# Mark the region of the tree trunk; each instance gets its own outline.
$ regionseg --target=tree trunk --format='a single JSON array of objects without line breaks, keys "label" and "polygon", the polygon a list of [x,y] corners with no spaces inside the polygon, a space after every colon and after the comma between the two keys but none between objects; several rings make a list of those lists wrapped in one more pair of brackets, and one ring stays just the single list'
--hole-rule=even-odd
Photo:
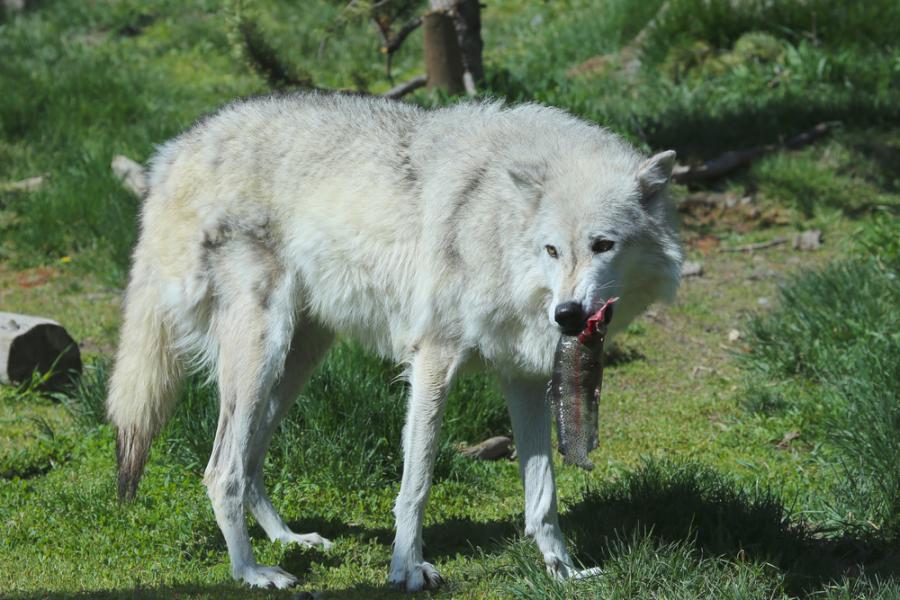
[{"label": "tree trunk", "polygon": [[[450,17],[455,34],[455,49],[450,46],[430,45],[428,39],[427,23],[426,26],[426,64],[430,65],[429,58],[429,48],[432,54],[440,52],[454,55],[451,60],[455,63],[459,54],[460,81],[453,88],[461,87],[470,95],[477,93],[477,86],[484,81],[484,71],[482,55],[483,49],[480,14],[481,5],[479,0],[430,0],[430,14],[443,13]],[[447,32],[440,42],[449,44]],[[442,89],[448,89],[438,85]]]},{"label": "tree trunk", "polygon": [[53,371],[43,387],[53,389],[61,387],[68,383],[72,372],[80,373],[82,368],[80,353],[76,343],[61,325],[51,320],[40,317],[0,312],[0,383],[20,383],[29,381],[35,371],[43,374]]},{"label": "tree trunk", "polygon": [[428,89],[441,89],[450,94],[459,94],[466,90],[463,79],[464,71],[462,55],[457,38],[453,15],[447,10],[433,10],[423,16],[424,46],[425,60],[428,81],[427,85]]},{"label": "tree trunk", "polygon": [[457,37],[462,53],[464,72],[464,83],[469,94],[475,94],[477,86],[483,83],[484,77],[484,71],[482,55],[483,49],[483,42],[481,37],[480,0],[459,0],[456,5],[457,17],[455,21]]}]

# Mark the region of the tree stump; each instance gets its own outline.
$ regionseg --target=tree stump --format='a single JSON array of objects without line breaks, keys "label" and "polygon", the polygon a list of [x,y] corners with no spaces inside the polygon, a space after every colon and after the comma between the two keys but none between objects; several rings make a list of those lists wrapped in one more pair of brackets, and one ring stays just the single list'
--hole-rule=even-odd
[{"label": "tree stump", "polygon": [[0,383],[9,384],[16,384],[30,381],[34,372],[50,375],[42,385],[43,389],[57,389],[67,384],[73,372],[80,374],[82,366],[78,345],[61,325],[54,321],[40,317],[0,312]]},{"label": "tree stump", "polygon": [[459,94],[465,92],[463,59],[457,38],[455,23],[452,14],[448,11],[435,10],[424,15],[423,19],[424,41],[424,47],[428,89],[439,88],[450,94]]}]

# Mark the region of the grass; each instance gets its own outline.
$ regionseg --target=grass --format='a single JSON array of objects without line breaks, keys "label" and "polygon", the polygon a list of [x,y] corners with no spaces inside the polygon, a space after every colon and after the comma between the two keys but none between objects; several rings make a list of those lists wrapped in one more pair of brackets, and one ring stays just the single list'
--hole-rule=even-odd
[{"label": "grass", "polygon": [[[50,172],[52,183],[33,195],[0,191],[0,254],[17,265],[38,265],[40,257],[86,255],[111,282],[122,283],[133,239],[137,204],[113,178],[108,163],[117,152],[145,161],[156,145],[234,97],[265,92],[269,82],[241,58],[240,23],[251,23],[283,66],[322,87],[382,91],[389,86],[374,35],[365,19],[346,17],[334,3],[309,2],[302,12],[275,0],[244,3],[245,20],[235,19],[235,2],[218,12],[215,4],[198,0],[185,4],[156,0],[93,5],[51,4],[0,24],[0,52],[9,57],[0,68],[0,81],[7,92],[0,99],[0,177],[11,180]],[[652,16],[659,2],[571,0],[548,7],[508,0],[484,10],[489,95],[559,105],[608,126],[647,147],[674,147],[685,156],[708,156],[726,148],[776,140],[823,120],[880,125],[898,118],[900,61],[889,16],[897,11],[891,1],[868,2],[856,8],[821,2],[807,8],[767,8],[767,3],[742,3],[742,10],[724,10],[725,0],[680,0],[648,39],[643,68],[635,75],[613,71],[574,77],[568,70],[594,55],[613,52],[637,33]],[[394,60],[397,79],[420,73],[420,38],[414,35]],[[761,31],[767,32],[777,51],[749,60],[739,34]],[[701,57],[685,50],[686,43],[706,44]],[[423,91],[413,98],[426,104],[434,102]],[[693,23],[686,16],[706,15]]]},{"label": "grass", "polygon": [[[897,47],[893,34],[880,26],[878,14],[897,14],[894,2],[880,1],[854,7],[832,2],[798,3],[743,2],[736,8],[726,0],[684,0],[669,3],[669,9],[643,44],[640,69],[622,69],[615,52],[635,35],[655,12],[660,2],[633,3],[627,0],[612,0],[600,3],[558,3],[551,17],[539,6],[512,12],[500,27],[505,31],[526,31],[516,46],[497,49],[491,90],[515,99],[532,99],[563,106],[621,132],[637,142],[654,148],[673,147],[684,156],[712,156],[726,149],[770,142],[796,133],[820,121],[837,120],[860,125],[897,121]],[[575,66],[598,55],[608,55],[606,68],[571,70]],[[776,51],[759,53],[760,33]],[[534,38],[546,40],[542,45],[531,42]]]},{"label": "grass", "polygon": [[[399,445],[404,420],[406,387],[399,368],[367,353],[355,345],[344,342],[332,350],[304,389],[296,404],[279,429],[268,455],[269,467],[280,482],[325,480],[336,486],[354,485],[370,487],[398,481],[402,472],[402,457]],[[495,381],[485,373],[460,377],[450,394],[435,471],[436,479],[470,479],[479,475],[478,463],[463,459],[456,450],[456,445],[477,442],[492,435],[509,435],[510,428],[504,402]],[[218,397],[204,374],[195,374],[186,383],[177,407],[159,442],[169,457],[194,472],[202,472],[210,455],[218,419]],[[91,365],[75,390],[63,400],[83,429],[90,431],[105,423],[105,401],[108,364],[101,360]]]},{"label": "grass", "polygon": [[[604,569],[603,577],[561,583],[547,577],[534,546],[523,539],[521,486],[514,462],[474,463],[457,455],[454,445],[510,432],[503,402],[490,376],[469,376],[457,382],[450,399],[425,526],[426,553],[449,582],[436,596],[471,598],[806,598],[886,600],[900,596],[897,364],[897,270],[900,145],[896,3],[879,0],[862,3],[677,0],[649,33],[634,71],[616,53],[644,27],[661,2],[570,0],[548,4],[498,0],[483,10],[489,95],[554,103],[610,127],[646,148],[676,147],[685,162],[792,134],[822,119],[843,121],[829,138],[801,151],[775,153],[707,188],[676,189],[688,257],[704,262],[705,276],[685,281],[675,305],[655,308],[617,341],[606,372],[597,467],[591,474],[556,464],[563,524],[580,562]],[[35,3],[23,14],[0,19],[0,183],[45,173],[48,181],[38,192],[0,191],[0,309],[46,315],[64,322],[89,358],[85,375],[70,392],[50,398],[28,389],[0,389],[0,588],[11,597],[290,597],[276,592],[250,592],[231,581],[225,548],[199,477],[209,452],[217,413],[215,393],[197,376],[189,381],[173,418],[156,443],[135,504],[115,503],[113,434],[102,420],[106,373],[118,327],[118,304],[140,207],[110,174],[109,161],[118,152],[145,161],[154,146],[228,100],[306,78],[319,86],[380,92],[390,87],[370,24],[336,3],[238,2],[127,0],[113,3]],[[400,597],[384,585],[392,540],[392,504],[398,488],[404,385],[396,368],[343,341],[327,358],[276,436],[265,470],[273,501],[296,531],[317,531],[337,542],[330,553],[271,544],[251,522],[256,557],[300,575],[304,590],[336,597]],[[803,254],[786,245],[752,255],[716,251],[816,227],[825,232],[821,251]],[[394,60],[394,76],[400,81],[421,72],[421,38],[414,34]],[[686,200],[698,197],[749,198],[708,210]],[[604,71],[572,70],[598,55],[611,55]],[[241,33],[264,39],[255,60],[240,42]],[[410,100],[427,105],[455,101],[419,92]]]},{"label": "grass", "polygon": [[[690,599],[705,598],[738,599],[789,598],[793,596],[783,592],[777,570],[764,563],[748,562],[739,557],[735,560],[705,556],[689,543],[681,542],[660,543],[649,536],[635,536],[609,543],[607,551],[614,558],[604,564],[604,576],[583,581],[559,582],[549,577],[541,566],[535,564],[525,548],[518,547],[512,552],[521,579],[506,588],[513,598],[528,599],[536,597],[554,599],[609,598],[613,599],[644,598]],[[827,584],[812,597],[819,599],[858,598],[885,600],[896,598],[900,591],[896,583],[875,578],[859,580],[848,578]]]},{"label": "grass", "polygon": [[[877,522],[879,529],[895,537],[900,530],[900,406],[897,402],[897,382],[900,378],[900,340],[896,307],[900,299],[900,286],[897,281],[898,256],[858,258],[832,265],[823,271],[807,273],[781,292],[781,308],[773,314],[751,322],[752,347],[744,362],[755,379],[767,381],[764,401],[759,398],[759,387],[753,391],[756,411],[763,413],[793,412],[811,439],[822,439],[833,460],[839,461],[843,482],[828,509],[842,524],[852,523],[864,529]],[[790,392],[791,402],[783,399]]]}]

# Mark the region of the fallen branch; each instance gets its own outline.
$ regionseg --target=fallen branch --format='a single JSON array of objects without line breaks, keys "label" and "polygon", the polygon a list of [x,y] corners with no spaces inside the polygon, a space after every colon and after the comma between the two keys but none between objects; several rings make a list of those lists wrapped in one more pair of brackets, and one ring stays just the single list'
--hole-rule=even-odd
[{"label": "fallen branch", "polygon": [[389,99],[398,99],[407,94],[426,85],[427,83],[427,76],[423,75],[420,75],[396,86],[385,92],[382,96]]},{"label": "fallen branch", "polygon": [[472,447],[463,447],[459,448],[459,452],[468,457],[480,460],[496,460],[510,457],[512,450],[512,441],[509,437],[503,436],[497,436],[488,439]]},{"label": "fallen branch", "polygon": [[788,238],[780,237],[765,242],[761,242],[732,248],[720,248],[720,252],[737,252],[748,253],[784,244],[788,242]]},{"label": "fallen branch", "polygon": [[811,129],[795,136],[781,144],[770,144],[726,152],[720,156],[695,166],[683,165],[677,165],[673,171],[672,178],[676,183],[687,184],[702,180],[714,179],[722,176],[748,163],[765,154],[784,148],[796,149],[809,144],[826,134],[832,126],[828,123],[820,123]]},{"label": "fallen branch", "polygon": [[44,185],[46,175],[39,175],[22,180],[10,182],[0,183],[0,191],[35,191]]}]

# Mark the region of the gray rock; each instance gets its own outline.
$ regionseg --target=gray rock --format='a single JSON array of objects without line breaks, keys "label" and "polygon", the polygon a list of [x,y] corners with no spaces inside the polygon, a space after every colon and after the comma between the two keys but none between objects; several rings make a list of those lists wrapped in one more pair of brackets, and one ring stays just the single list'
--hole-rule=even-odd
[{"label": "gray rock", "polygon": [[821,230],[816,229],[805,231],[794,238],[793,243],[794,249],[804,251],[814,251],[819,249],[822,243],[822,234]]},{"label": "gray rock", "polygon": [[698,277],[703,275],[704,269],[703,264],[699,262],[691,261],[685,261],[682,266],[681,276],[685,278],[690,277]]}]

